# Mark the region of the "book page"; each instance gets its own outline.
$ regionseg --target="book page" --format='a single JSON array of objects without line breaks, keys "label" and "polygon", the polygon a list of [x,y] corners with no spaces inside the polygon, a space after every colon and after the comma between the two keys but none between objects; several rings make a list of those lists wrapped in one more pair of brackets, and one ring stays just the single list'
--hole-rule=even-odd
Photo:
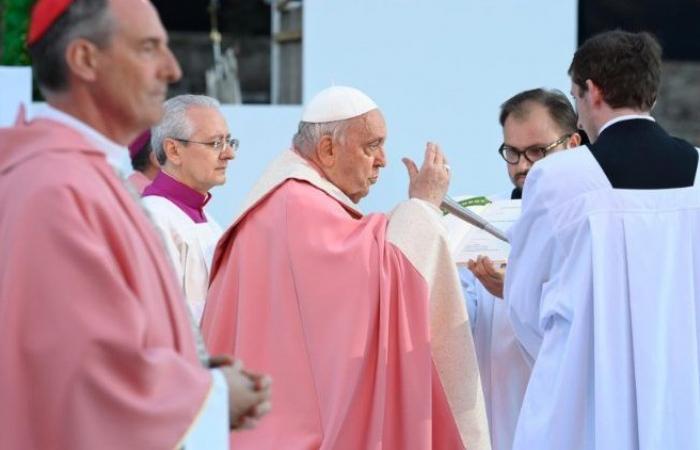
[{"label": "book page", "polygon": [[[470,259],[476,260],[477,256],[482,255],[489,257],[494,262],[506,262],[510,248],[508,243],[502,241],[488,233],[447,213],[444,219],[448,232],[448,240],[451,252],[457,263],[465,265]],[[521,200],[496,200],[486,204],[476,204],[470,205],[470,199],[466,200],[462,199],[459,203],[483,217],[502,231],[506,231],[519,218],[521,207]]]}]

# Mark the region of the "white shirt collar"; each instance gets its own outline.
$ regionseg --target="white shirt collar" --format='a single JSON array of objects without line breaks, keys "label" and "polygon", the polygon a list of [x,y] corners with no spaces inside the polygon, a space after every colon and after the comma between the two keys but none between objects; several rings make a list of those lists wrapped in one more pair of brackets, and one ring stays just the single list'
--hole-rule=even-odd
[{"label": "white shirt collar", "polygon": [[627,114],[629,115],[624,115],[616,117],[610,120],[603,125],[598,132],[599,136],[605,129],[616,123],[628,120],[641,119],[649,120],[655,122],[655,120],[652,116],[645,114]]},{"label": "white shirt collar", "polygon": [[96,149],[104,153],[109,164],[120,174],[126,173],[128,167],[130,169],[130,160],[128,148],[116,143],[85,123],[78,119],[47,104],[42,110],[34,115],[35,118],[41,118],[55,121],[74,129],[81,134],[94,145]]}]

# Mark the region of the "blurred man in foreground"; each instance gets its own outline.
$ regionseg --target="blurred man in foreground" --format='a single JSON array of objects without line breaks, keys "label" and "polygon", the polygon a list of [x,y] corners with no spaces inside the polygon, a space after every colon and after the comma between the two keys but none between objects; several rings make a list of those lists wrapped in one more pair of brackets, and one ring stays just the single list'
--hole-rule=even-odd
[{"label": "blurred man in foreground", "polygon": [[[125,146],[160,119],[167,85],[180,77],[180,69],[168,47],[166,34],[154,7],[144,0],[74,1],[39,0],[34,7],[28,41],[38,82],[50,107],[40,118],[27,122],[20,116],[16,126],[0,132],[0,300],[0,449],[116,449],[205,448],[226,448],[229,428],[252,424],[269,407],[266,379],[246,375],[226,357],[209,358],[202,345],[196,345],[194,327],[160,241],[135,198],[131,197],[115,169],[129,156]],[[223,366],[211,371],[210,364]]]}]

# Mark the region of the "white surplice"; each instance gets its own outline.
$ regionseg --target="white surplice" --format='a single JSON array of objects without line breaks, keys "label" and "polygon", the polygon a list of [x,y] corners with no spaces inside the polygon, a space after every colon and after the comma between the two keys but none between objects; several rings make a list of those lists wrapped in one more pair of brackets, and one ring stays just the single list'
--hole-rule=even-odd
[{"label": "white surplice", "polygon": [[589,149],[582,147],[552,155],[534,165],[527,178],[521,219],[510,229],[511,250],[505,292],[515,333],[535,362],[516,430],[513,449],[700,449],[700,191],[697,187],[661,190],[614,190]]},{"label": "white surplice", "polygon": [[[460,280],[467,305],[483,388],[490,431],[491,442],[493,450],[508,450],[512,447],[513,437],[522,401],[530,374],[532,360],[528,358],[517,340],[508,316],[508,311],[504,300],[491,295],[466,267],[459,266]],[[509,198],[509,195],[488,196],[491,201]]]},{"label": "white surplice", "polygon": [[181,283],[187,302],[191,309],[193,316],[198,323],[201,319],[207,294],[211,264],[214,250],[218,241],[222,234],[222,229],[211,217],[207,216],[207,222],[201,223],[196,223],[174,203],[167,198],[155,195],[150,195],[142,198],[143,203],[149,213],[154,224],[163,237],[166,249],[172,262],[178,279]]}]

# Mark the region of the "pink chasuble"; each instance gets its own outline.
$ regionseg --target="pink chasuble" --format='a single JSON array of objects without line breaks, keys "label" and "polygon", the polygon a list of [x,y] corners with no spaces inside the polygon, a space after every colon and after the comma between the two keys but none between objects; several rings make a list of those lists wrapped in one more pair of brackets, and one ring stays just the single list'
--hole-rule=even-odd
[{"label": "pink chasuble", "polygon": [[199,363],[183,300],[159,239],[145,216],[101,154],[72,129],[49,120],[37,120],[0,131],[0,367],[0,449],[144,449],[175,449],[194,423],[211,389],[211,376]]},{"label": "pink chasuble", "polygon": [[[214,260],[211,286],[203,321],[203,332],[211,351],[232,353],[253,370],[273,375],[273,410],[256,429],[232,436],[232,447],[239,449],[432,449],[489,448],[488,435],[475,357],[461,295],[451,259],[447,255],[443,265],[454,288],[427,279],[390,237],[393,220],[382,214],[361,216],[334,186],[323,180],[293,152],[286,152],[271,168],[251,194],[249,206],[220,241]],[[430,212],[414,200],[402,212],[413,216],[416,231],[420,230]],[[448,309],[434,305],[446,302],[455,307],[456,314],[445,314]],[[443,329],[433,333],[436,315],[445,322]],[[430,261],[430,254],[420,255]]]},{"label": "pink chasuble", "polygon": [[138,171],[134,171],[134,172],[130,174],[128,178],[128,182],[132,185],[138,194],[142,194],[143,192],[153,181],[147,177],[142,173]]}]

